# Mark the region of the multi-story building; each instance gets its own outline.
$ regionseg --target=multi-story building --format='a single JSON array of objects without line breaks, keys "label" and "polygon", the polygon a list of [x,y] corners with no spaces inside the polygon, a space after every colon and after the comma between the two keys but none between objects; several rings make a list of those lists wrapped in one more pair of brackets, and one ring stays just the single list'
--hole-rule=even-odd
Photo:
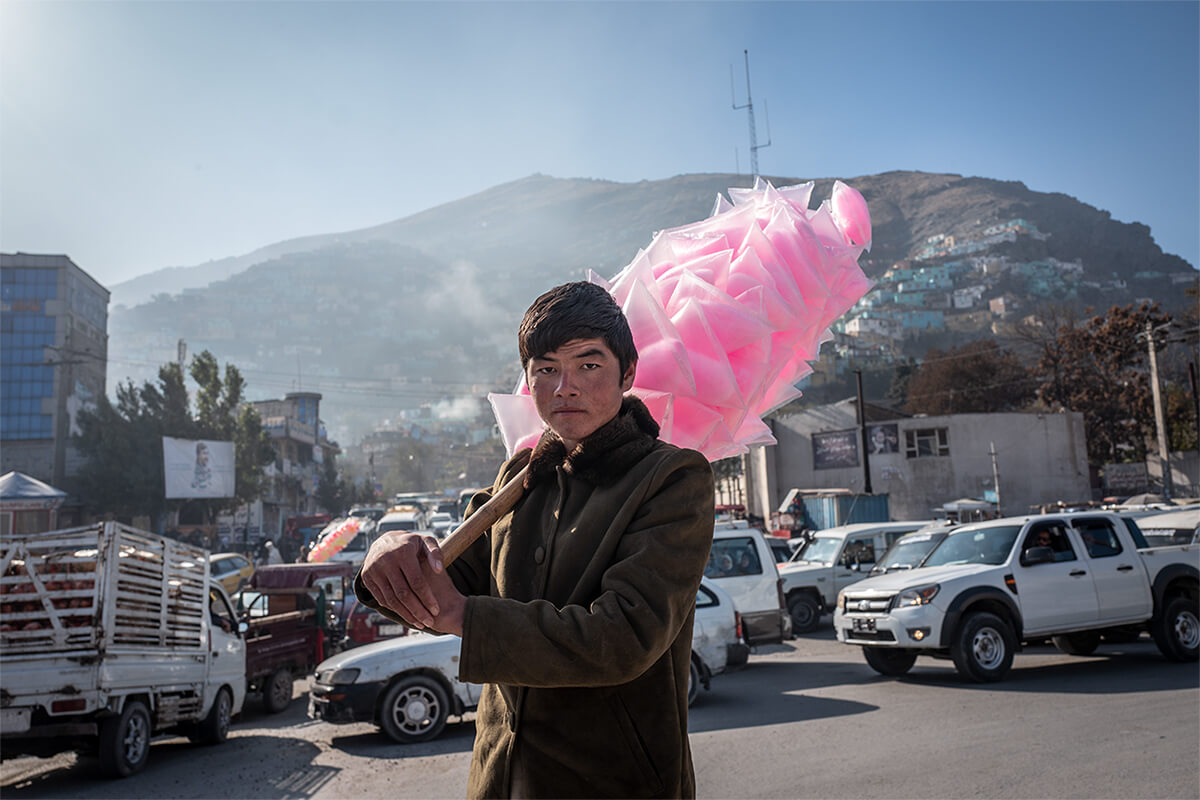
[{"label": "multi-story building", "polygon": [[108,301],[111,293],[66,256],[17,253],[0,255],[0,474],[15,470],[70,492],[72,479],[81,464],[76,450],[70,443],[78,411],[92,405],[106,390]]},{"label": "multi-story building", "polygon": [[265,494],[260,500],[262,510],[250,509],[250,516],[260,518],[262,535],[274,539],[285,529],[287,517],[295,515],[311,515],[318,511],[315,495],[324,461],[335,457],[340,451],[337,444],[328,440],[319,416],[320,393],[292,391],[281,400],[276,399],[251,402],[262,418],[263,427],[271,437],[276,456],[275,463],[265,468],[270,481]]}]

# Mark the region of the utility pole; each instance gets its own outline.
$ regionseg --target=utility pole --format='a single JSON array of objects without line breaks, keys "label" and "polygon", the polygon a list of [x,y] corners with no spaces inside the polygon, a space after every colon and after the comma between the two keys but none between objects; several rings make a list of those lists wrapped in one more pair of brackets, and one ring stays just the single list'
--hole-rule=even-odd
[{"label": "utility pole", "polygon": [[990,444],[990,448],[989,452],[992,466],[994,487],[996,498],[996,510],[997,518],[1002,517],[1000,501],[1000,489],[996,451],[993,440]]},{"label": "utility pole", "polygon": [[1163,492],[1163,498],[1170,501],[1172,492],[1172,480],[1161,395],[1159,381],[1157,360],[1154,339],[1154,327],[1151,321],[1147,320],[1144,333],[1148,347],[1151,372],[1152,393],[1155,415],[1159,453],[1162,466]]},{"label": "utility pole", "polygon": [[855,370],[857,390],[857,398],[856,409],[861,443],[864,478],[864,494],[872,495],[872,487],[869,463],[869,445],[866,424],[862,383],[862,370]]}]

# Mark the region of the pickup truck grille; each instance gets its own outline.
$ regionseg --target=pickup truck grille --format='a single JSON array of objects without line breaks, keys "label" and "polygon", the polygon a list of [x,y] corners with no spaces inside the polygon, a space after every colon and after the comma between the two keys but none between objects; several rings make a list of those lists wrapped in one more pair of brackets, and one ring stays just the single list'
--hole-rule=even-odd
[{"label": "pickup truck grille", "polygon": [[843,611],[847,613],[886,614],[892,601],[892,596],[882,597],[855,597],[849,595],[845,597]]},{"label": "pickup truck grille", "polygon": [[895,637],[891,631],[883,630],[875,631],[847,631],[847,641],[864,641],[887,642],[895,642]]}]

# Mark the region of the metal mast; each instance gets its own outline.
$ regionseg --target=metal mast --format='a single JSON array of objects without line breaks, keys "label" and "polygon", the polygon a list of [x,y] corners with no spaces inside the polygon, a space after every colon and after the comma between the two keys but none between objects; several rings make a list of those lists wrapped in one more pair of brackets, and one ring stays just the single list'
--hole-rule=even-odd
[{"label": "metal mast", "polygon": [[757,152],[760,148],[770,147],[769,112],[767,116],[768,140],[767,144],[759,145],[757,141],[756,127],[751,92],[751,86],[749,70],[748,50],[744,50],[745,67],[747,90],[747,103],[741,106],[737,105],[734,91],[732,65],[730,69],[731,79],[731,94],[732,106],[734,110],[746,109],[748,114],[751,166],[752,175],[757,178],[759,173]]}]

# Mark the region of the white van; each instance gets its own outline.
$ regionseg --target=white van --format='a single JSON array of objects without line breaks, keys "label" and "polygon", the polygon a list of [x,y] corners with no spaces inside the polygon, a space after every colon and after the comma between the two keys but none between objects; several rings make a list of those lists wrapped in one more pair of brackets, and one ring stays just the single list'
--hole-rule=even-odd
[{"label": "white van", "polygon": [[747,642],[752,645],[780,642],[791,637],[792,629],[791,620],[783,600],[782,587],[774,558],[761,531],[748,525],[744,520],[716,522],[709,561],[704,575],[714,581],[732,597],[735,608],[742,618],[744,636]]}]

